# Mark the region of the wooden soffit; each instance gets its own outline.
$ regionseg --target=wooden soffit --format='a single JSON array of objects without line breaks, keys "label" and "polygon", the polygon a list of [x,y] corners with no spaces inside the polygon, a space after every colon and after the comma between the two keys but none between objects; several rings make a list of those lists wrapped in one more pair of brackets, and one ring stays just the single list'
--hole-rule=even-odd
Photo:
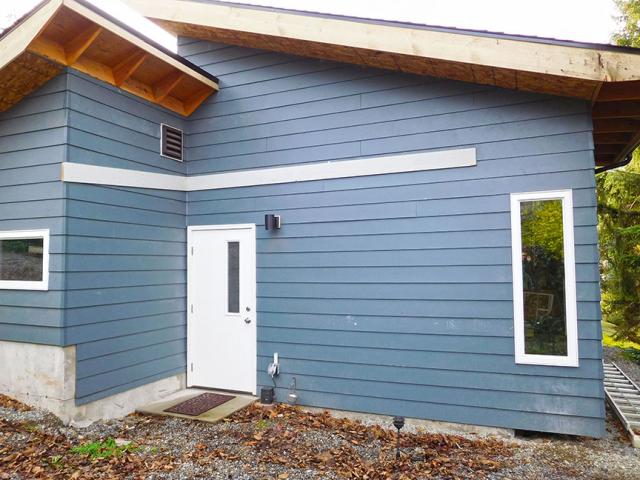
[{"label": "wooden soffit", "polygon": [[268,8],[241,6],[222,2],[182,0],[125,0],[134,8],[176,34],[218,42],[354,64],[553,95],[581,98],[592,102],[596,129],[594,137],[597,166],[605,166],[620,162],[640,141],[640,129],[622,132],[609,132],[617,123],[611,120],[640,119],[640,51],[613,47],[512,36],[373,21]]},{"label": "wooden soffit", "polygon": [[189,115],[210,95],[218,90],[218,80],[203,70],[141,36],[132,29],[87,3],[79,0],[50,0],[43,3],[0,37],[0,111],[6,110],[17,103],[24,97],[54,77],[68,66],[182,115]]}]

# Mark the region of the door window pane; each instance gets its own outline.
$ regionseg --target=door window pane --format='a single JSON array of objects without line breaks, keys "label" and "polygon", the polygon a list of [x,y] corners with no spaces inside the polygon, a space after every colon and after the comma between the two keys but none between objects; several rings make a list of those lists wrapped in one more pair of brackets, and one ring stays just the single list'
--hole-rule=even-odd
[{"label": "door window pane", "polygon": [[524,322],[524,345],[526,354],[567,356],[567,343],[565,287],[565,271],[562,199],[550,199],[546,200],[524,201],[520,202]]},{"label": "door window pane", "polygon": [[240,313],[240,297],[239,284],[240,280],[239,275],[239,261],[240,263],[239,253],[240,247],[238,242],[228,242],[228,276],[227,280],[228,284],[228,307],[227,311],[230,313]]},{"label": "door window pane", "polygon": [[44,242],[44,238],[36,238],[32,239],[0,239],[0,280],[9,281],[35,281],[39,282],[43,280],[43,264]]}]

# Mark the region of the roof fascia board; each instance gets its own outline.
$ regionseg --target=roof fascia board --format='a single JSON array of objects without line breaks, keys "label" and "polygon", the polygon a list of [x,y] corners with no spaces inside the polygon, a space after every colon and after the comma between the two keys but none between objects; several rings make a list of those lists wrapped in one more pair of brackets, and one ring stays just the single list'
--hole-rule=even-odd
[{"label": "roof fascia board", "polygon": [[34,38],[38,36],[52,18],[57,10],[62,6],[63,0],[50,0],[36,8],[36,10],[19,24],[0,39],[0,70],[25,51]]},{"label": "roof fascia board", "polygon": [[502,68],[595,81],[623,81],[640,79],[640,55],[628,52],[550,44],[513,39],[494,38],[481,35],[437,31],[363,22],[293,13],[255,9],[246,7],[180,0],[168,0],[161,2],[154,0],[127,0],[129,4],[147,17],[174,22],[315,42],[422,57]]},{"label": "roof fascia board", "polygon": [[163,51],[117,24],[111,21],[99,13],[74,0],[61,0],[63,5],[99,25],[137,46],[155,57],[160,58],[167,63],[186,74],[196,79],[215,90],[219,90],[219,86],[217,82],[187,66],[172,56]]}]

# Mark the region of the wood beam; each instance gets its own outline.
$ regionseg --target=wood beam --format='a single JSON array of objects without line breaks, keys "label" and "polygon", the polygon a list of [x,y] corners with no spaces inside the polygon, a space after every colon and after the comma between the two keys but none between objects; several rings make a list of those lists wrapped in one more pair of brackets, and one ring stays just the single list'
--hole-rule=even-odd
[{"label": "wood beam", "polygon": [[65,43],[64,48],[66,55],[66,65],[73,65],[93,43],[103,30],[99,25],[92,25],[72,39]]},{"label": "wood beam", "polygon": [[617,102],[614,101],[610,102],[597,102],[592,109],[592,115],[593,119],[624,118],[640,118],[640,101],[635,101]]},{"label": "wood beam", "polygon": [[168,75],[154,86],[154,96],[156,101],[159,102],[163,101],[175,88],[179,83],[186,75],[182,72],[176,70]]},{"label": "wood beam", "polygon": [[640,120],[632,119],[594,119],[594,133],[634,133],[640,131]]},{"label": "wood beam", "polygon": [[604,83],[595,102],[617,101],[640,100],[640,81],[626,81],[628,82]]},{"label": "wood beam", "polygon": [[596,144],[626,145],[631,141],[632,137],[631,133],[617,133],[594,133],[594,140]]},{"label": "wood beam", "polygon": [[195,1],[128,0],[129,4],[144,16],[162,20],[227,31],[239,38],[247,32],[260,36],[276,37],[297,46],[300,55],[305,55],[304,42],[334,45],[336,50],[359,49],[426,58],[433,62],[441,61],[486,66],[532,73],[595,81],[613,81],[640,80],[640,55],[626,50],[614,50],[606,48],[578,48],[573,46],[538,42],[517,38],[497,38],[486,35],[440,30],[353,20],[330,16],[315,16],[298,12],[252,8],[248,6]]},{"label": "wood beam", "polygon": [[124,59],[117,65],[113,69],[113,73],[115,85],[119,87],[140,67],[147,58],[149,56],[145,51],[139,50]]}]

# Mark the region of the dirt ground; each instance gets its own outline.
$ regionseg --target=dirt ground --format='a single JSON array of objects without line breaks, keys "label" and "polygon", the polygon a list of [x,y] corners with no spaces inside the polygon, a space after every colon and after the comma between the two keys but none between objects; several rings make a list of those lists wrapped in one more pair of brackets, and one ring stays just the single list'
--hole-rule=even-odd
[{"label": "dirt ground", "polygon": [[160,480],[191,479],[352,479],[598,479],[640,479],[640,453],[629,445],[616,422],[609,415],[606,438],[600,440],[550,435],[521,436],[508,440],[468,435],[449,435],[424,432],[404,433],[401,437],[401,459],[395,460],[396,435],[394,430],[333,417],[328,414],[312,414],[287,406],[279,406],[273,409],[251,406],[217,425],[173,418],[132,415],[124,419],[97,423],[83,429],[64,426],[52,415],[0,396],[0,479],[111,479],[115,478]]}]

